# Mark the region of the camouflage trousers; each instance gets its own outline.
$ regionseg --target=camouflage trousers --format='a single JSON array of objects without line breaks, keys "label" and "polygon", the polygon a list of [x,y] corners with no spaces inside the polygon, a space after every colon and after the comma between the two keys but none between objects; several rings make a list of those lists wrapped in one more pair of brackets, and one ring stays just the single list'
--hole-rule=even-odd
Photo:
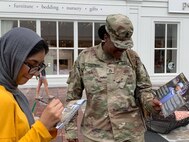
[{"label": "camouflage trousers", "polygon": [[111,140],[103,140],[101,139],[100,141],[98,140],[93,140],[88,138],[84,136],[83,138],[83,142],[140,142],[145,142],[144,135],[140,136],[134,138],[130,140],[119,141]]}]

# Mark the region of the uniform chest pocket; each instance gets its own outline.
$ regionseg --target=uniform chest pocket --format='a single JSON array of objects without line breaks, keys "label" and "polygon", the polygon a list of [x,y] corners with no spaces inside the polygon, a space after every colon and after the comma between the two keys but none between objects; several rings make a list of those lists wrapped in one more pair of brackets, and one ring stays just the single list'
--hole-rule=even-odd
[{"label": "uniform chest pocket", "polygon": [[105,89],[106,80],[107,76],[103,68],[104,67],[102,67],[98,65],[92,64],[88,64],[83,71],[83,80],[86,92],[89,94],[95,94],[100,92]]},{"label": "uniform chest pocket", "polygon": [[129,66],[123,66],[125,67],[120,67],[115,69],[115,76],[114,81],[115,85],[122,89],[130,86],[134,86],[132,85],[136,83],[136,78],[135,71]]}]

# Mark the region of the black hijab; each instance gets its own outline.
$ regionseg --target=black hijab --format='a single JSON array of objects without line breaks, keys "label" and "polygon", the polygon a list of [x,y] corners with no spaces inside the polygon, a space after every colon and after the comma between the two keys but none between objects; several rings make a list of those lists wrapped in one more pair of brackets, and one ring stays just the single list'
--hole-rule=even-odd
[{"label": "black hijab", "polygon": [[14,28],[5,34],[0,38],[0,85],[4,86],[5,88],[13,94],[15,99],[19,105],[20,107],[27,117],[30,127],[34,123],[34,119],[31,110],[29,106],[29,103],[27,99],[23,93],[18,89],[18,85],[16,84],[16,80],[19,72],[23,63],[32,49],[42,38],[38,36],[35,32],[29,29],[20,27],[18,28]]}]

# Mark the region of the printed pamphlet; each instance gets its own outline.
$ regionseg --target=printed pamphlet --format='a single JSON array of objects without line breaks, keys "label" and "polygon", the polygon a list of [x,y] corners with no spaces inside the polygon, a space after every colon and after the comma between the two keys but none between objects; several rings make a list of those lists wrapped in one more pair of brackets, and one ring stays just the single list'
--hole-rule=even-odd
[{"label": "printed pamphlet", "polygon": [[158,99],[159,99],[162,104],[162,112],[164,116],[165,117],[166,117],[173,113],[173,112],[181,107],[186,104],[186,103],[189,99],[189,83],[187,79],[183,73],[181,73],[167,83],[156,90],[156,95]]},{"label": "printed pamphlet", "polygon": [[76,100],[70,101],[64,109],[62,113],[62,118],[60,122],[56,125],[56,129],[61,129],[65,127],[65,125],[67,125],[73,117],[81,107],[86,101],[86,99],[79,99],[81,100]]}]

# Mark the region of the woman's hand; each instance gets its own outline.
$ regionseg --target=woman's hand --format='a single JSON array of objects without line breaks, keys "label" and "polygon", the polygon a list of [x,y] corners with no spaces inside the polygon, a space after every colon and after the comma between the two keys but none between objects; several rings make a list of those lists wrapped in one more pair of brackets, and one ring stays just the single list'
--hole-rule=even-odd
[{"label": "woman's hand", "polygon": [[44,110],[39,120],[45,125],[48,130],[52,130],[59,121],[61,120],[63,108],[63,105],[59,99],[53,99],[47,106]]}]

